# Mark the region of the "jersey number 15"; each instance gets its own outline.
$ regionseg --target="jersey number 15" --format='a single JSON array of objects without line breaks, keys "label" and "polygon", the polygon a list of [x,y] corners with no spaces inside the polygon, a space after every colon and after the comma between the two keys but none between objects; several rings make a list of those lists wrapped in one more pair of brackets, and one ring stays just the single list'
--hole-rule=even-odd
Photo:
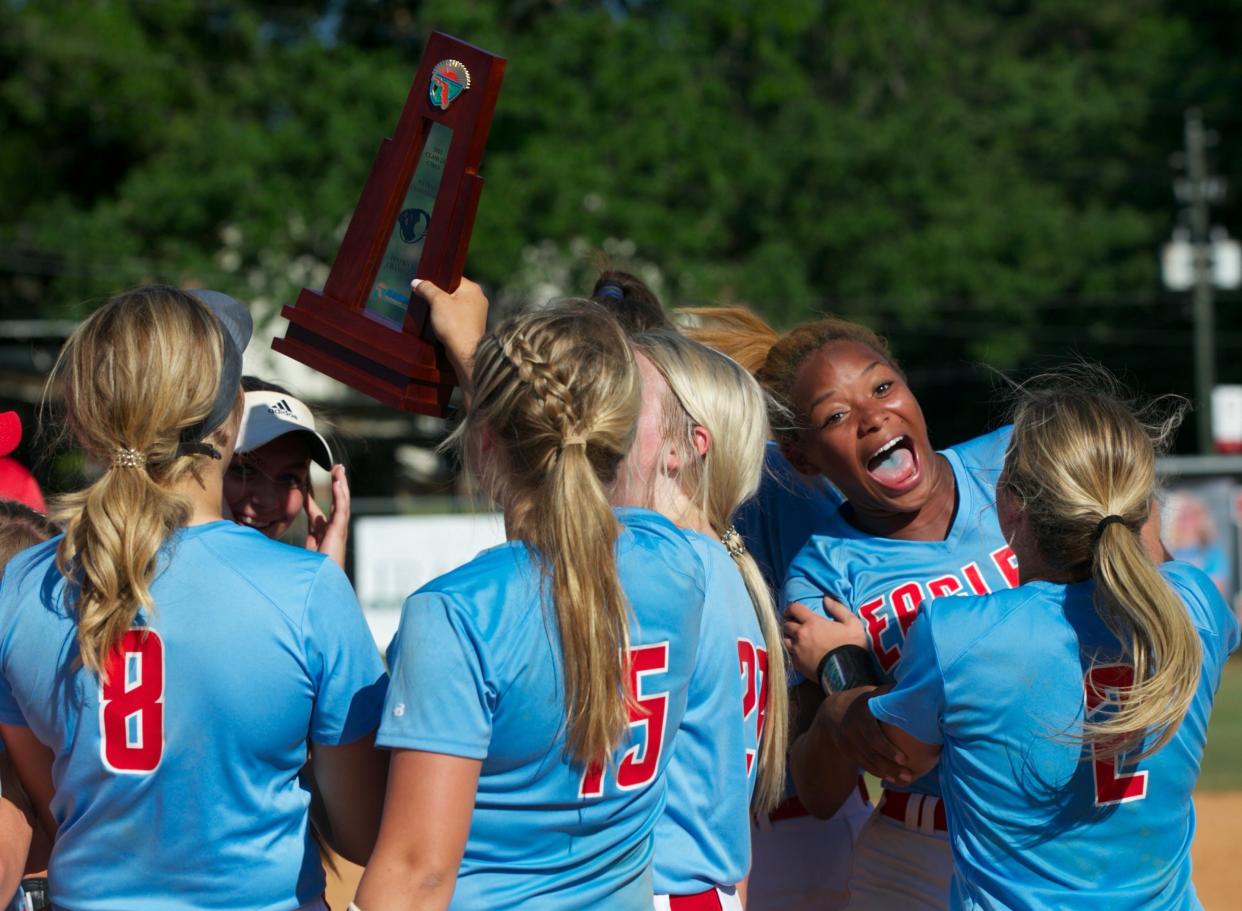
[{"label": "jersey number 15", "polygon": [[[622,758],[616,769],[616,785],[622,791],[634,790],[651,784],[656,778],[664,745],[669,695],[667,691],[645,692],[642,683],[645,676],[667,672],[669,668],[669,642],[630,648],[628,666],[628,692],[633,696],[629,711],[630,730],[642,729],[645,735],[642,741],[630,747]],[[581,781],[579,796],[586,798],[599,797],[603,795],[605,771],[603,764],[595,763],[588,767]]]}]

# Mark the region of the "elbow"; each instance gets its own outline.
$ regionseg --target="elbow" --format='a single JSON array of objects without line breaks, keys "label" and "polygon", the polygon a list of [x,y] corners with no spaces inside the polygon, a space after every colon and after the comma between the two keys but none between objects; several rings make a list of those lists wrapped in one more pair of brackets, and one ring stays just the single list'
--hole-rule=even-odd
[{"label": "elbow", "polygon": [[457,866],[413,851],[385,849],[382,845],[364,871],[355,901],[359,909],[382,905],[385,896],[389,900],[396,896],[401,896],[405,907],[422,911],[441,911],[448,908],[456,886]]}]

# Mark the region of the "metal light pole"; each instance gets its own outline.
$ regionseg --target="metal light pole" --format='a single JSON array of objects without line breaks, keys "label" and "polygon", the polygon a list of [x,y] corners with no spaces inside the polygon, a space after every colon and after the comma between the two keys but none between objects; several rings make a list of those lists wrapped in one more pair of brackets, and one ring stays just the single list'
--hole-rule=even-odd
[{"label": "metal light pole", "polygon": [[1194,278],[1193,301],[1195,379],[1196,398],[1199,412],[1197,423],[1198,450],[1203,454],[1212,452],[1211,396],[1215,382],[1214,307],[1209,236],[1208,182],[1205,149],[1206,143],[1202,121],[1197,109],[1186,113],[1184,130],[1187,172],[1189,180],[1189,221],[1194,254]]},{"label": "metal light pole", "polygon": [[1211,226],[1209,207],[1224,199],[1226,185],[1223,179],[1209,175],[1205,149],[1215,141],[1215,135],[1205,130],[1199,110],[1191,109],[1185,115],[1184,152],[1174,156],[1174,164],[1186,168],[1186,176],[1174,180],[1174,195],[1184,206],[1181,226],[1175,229],[1162,254],[1162,271],[1166,286],[1177,291],[1191,290],[1193,306],[1193,342],[1198,450],[1205,455],[1213,451],[1212,397],[1216,379],[1214,312],[1214,288],[1238,288],[1242,281],[1242,250],[1223,228]]}]

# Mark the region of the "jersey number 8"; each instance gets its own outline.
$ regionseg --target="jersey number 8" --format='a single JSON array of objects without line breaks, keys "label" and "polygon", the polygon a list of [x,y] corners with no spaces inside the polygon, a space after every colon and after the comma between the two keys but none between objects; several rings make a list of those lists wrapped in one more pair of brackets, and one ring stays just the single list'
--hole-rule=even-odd
[{"label": "jersey number 8", "polygon": [[161,760],[164,747],[164,647],[159,634],[151,628],[129,629],[106,663],[106,681],[99,686],[101,755],[104,766],[112,773],[145,774],[155,771]]}]

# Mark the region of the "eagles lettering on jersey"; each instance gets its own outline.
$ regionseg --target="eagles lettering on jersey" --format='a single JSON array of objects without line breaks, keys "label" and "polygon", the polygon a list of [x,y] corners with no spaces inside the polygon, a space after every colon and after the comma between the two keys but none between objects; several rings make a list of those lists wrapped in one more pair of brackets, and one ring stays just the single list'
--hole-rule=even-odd
[{"label": "eagles lettering on jersey", "polygon": [[995,483],[1001,468],[1011,430],[1009,426],[941,452],[954,472],[958,501],[951,527],[944,541],[909,541],[872,536],[855,528],[837,509],[790,563],[782,603],[798,602],[821,613],[824,594],[840,601],[862,618],[875,662],[889,679],[902,654],[906,635],[924,599],[959,594],[982,594],[1018,585],[1017,560],[1001,534],[995,511]]},{"label": "eagles lettering on jersey", "polygon": [[[902,582],[883,595],[865,601],[854,608],[863,620],[871,650],[876,661],[885,673],[890,673],[900,660],[907,633],[925,599],[952,595],[987,594],[993,590],[988,578],[996,579],[991,572],[985,573],[978,561],[972,561],[955,572],[920,581],[912,580]],[[1007,544],[988,553],[990,567],[994,567],[1006,587],[1015,587],[1018,583],[1017,558]]]}]

